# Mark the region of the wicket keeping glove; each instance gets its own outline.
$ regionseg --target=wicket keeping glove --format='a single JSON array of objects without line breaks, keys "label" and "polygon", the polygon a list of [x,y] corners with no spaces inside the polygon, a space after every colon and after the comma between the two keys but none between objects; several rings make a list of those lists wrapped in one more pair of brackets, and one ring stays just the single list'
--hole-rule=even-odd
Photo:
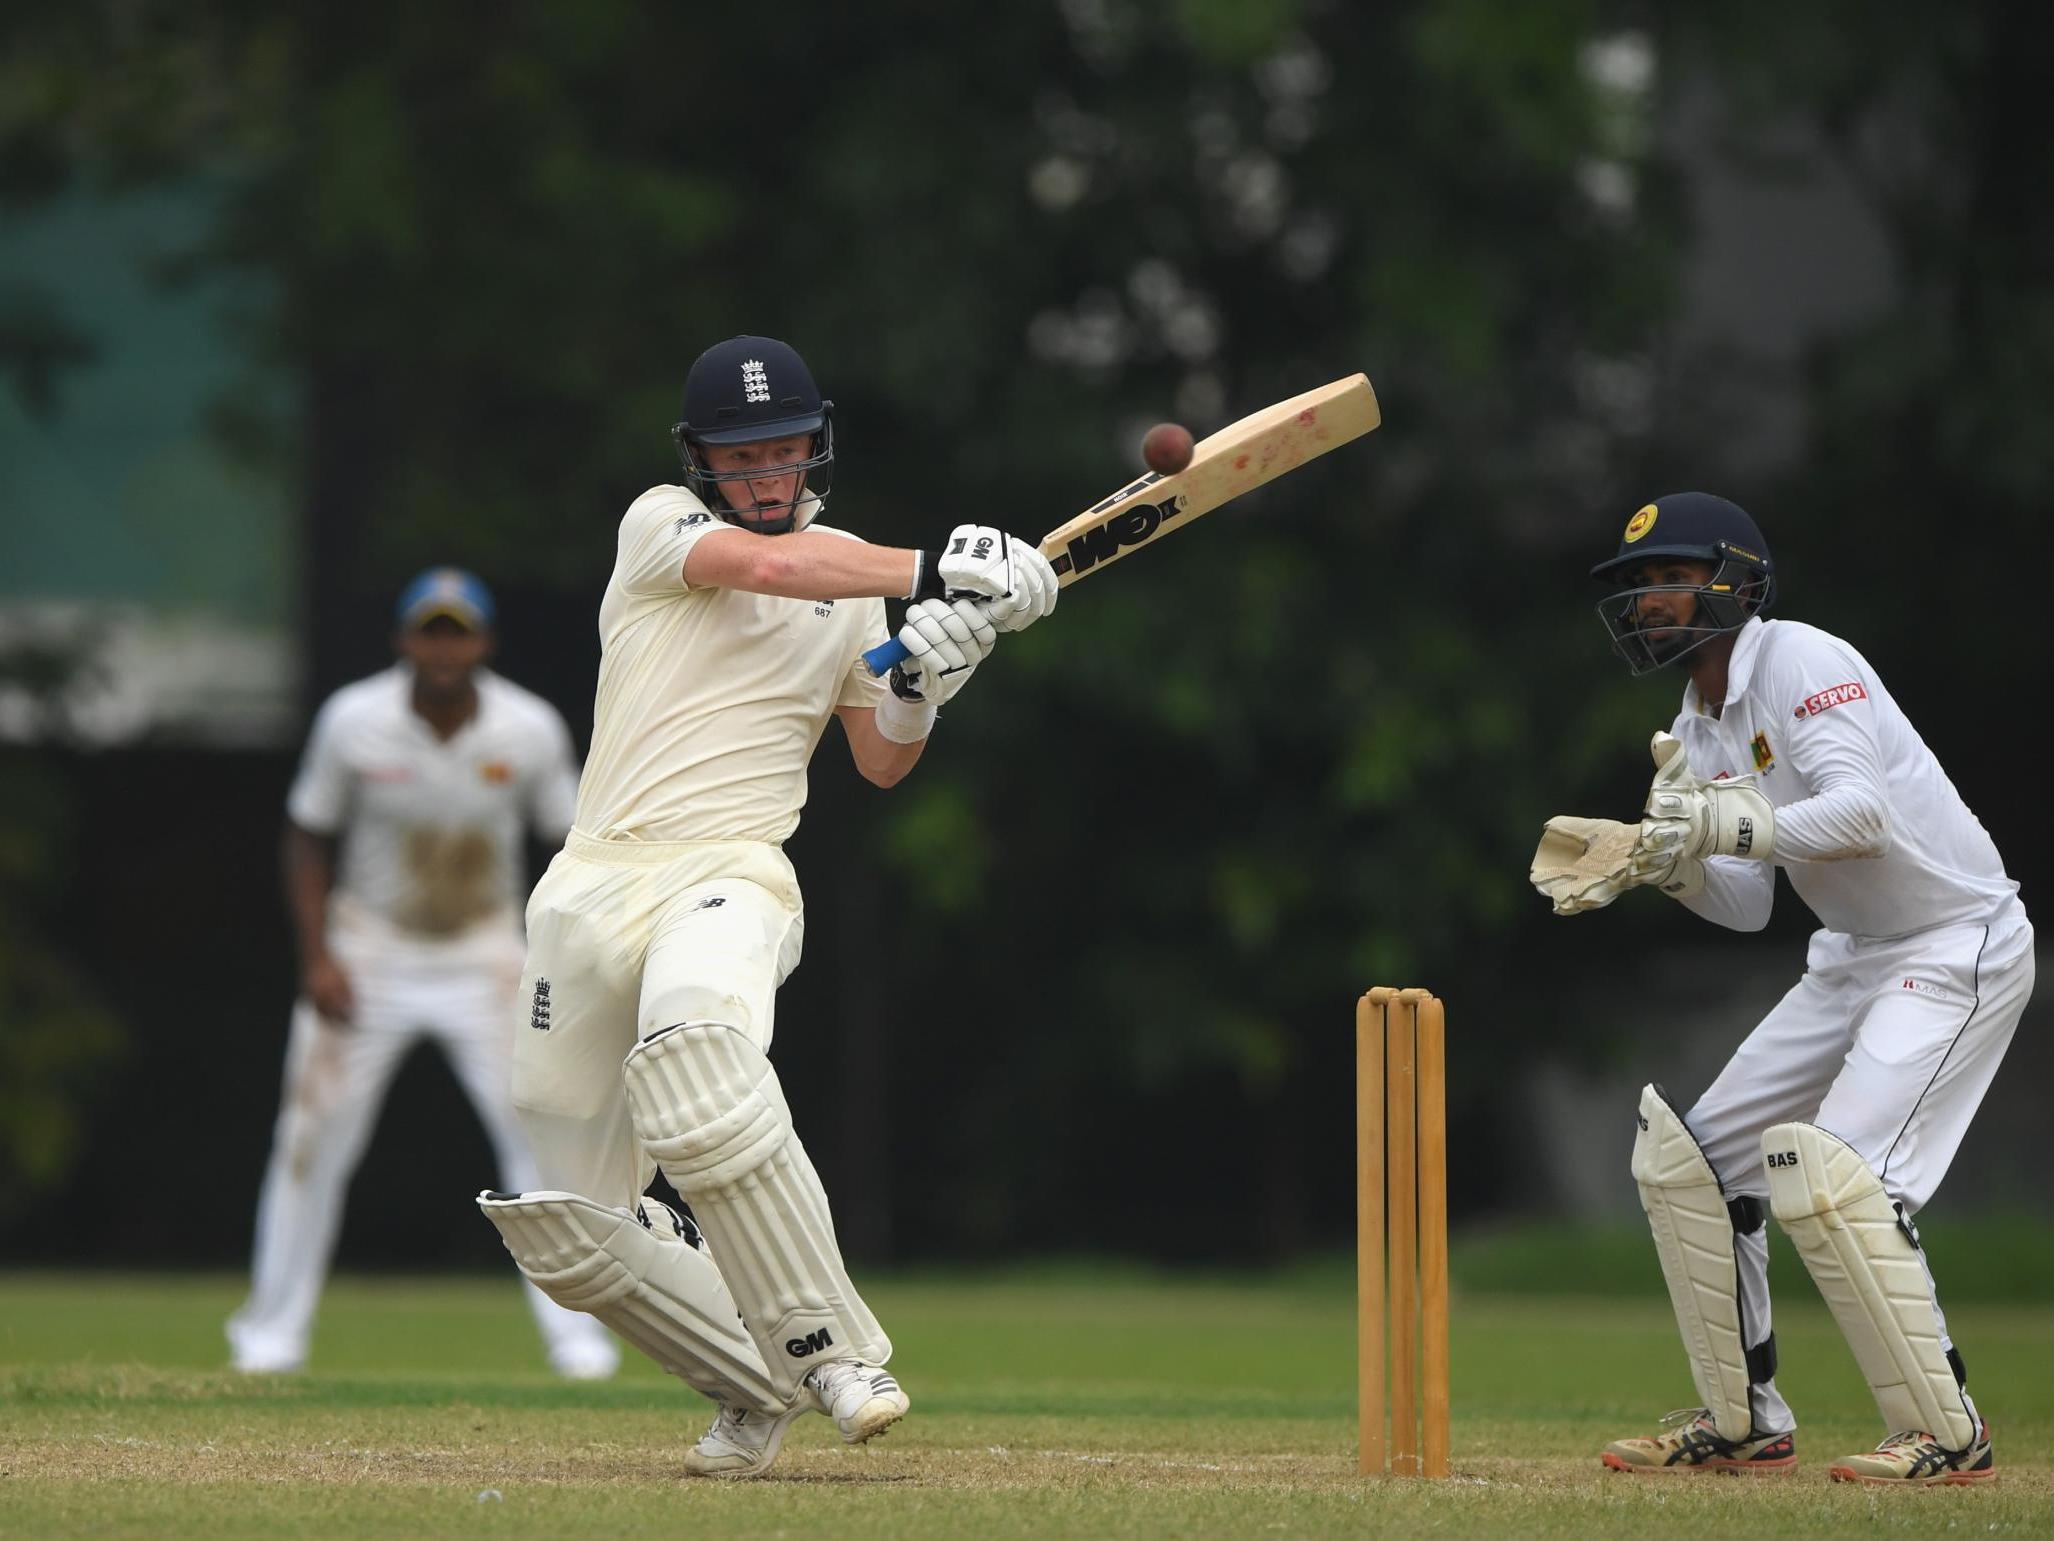
[{"label": "wicket keeping glove", "polygon": [[1711,855],[1731,855],[1766,861],[1774,854],[1774,809],[1750,776],[1703,780],[1691,772],[1681,742],[1667,732],[1656,732],[1649,745],[1657,769],[1644,810],[1640,842],[1650,859],[1700,860]]},{"label": "wicket keeping glove", "polygon": [[1548,819],[1530,866],[1529,879],[1536,889],[1551,900],[1556,915],[1569,915],[1604,907],[1635,883],[1631,858],[1639,833],[1637,827],[1616,821],[1563,815]]}]

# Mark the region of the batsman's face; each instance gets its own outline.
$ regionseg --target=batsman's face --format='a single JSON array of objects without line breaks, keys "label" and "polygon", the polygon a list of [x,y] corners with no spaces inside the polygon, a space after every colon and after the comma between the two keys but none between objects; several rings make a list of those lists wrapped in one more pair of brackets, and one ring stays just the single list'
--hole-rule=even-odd
[{"label": "batsman's face", "polygon": [[740,523],[749,527],[765,519],[782,520],[799,498],[804,473],[790,468],[810,458],[814,451],[814,435],[802,434],[783,438],[735,445],[707,446],[701,451],[708,470],[726,479],[715,484]]},{"label": "batsman's face", "polygon": [[451,617],[437,616],[398,637],[398,650],[411,666],[418,682],[431,693],[446,694],[461,690],[491,653],[492,639],[490,632],[472,631]]}]

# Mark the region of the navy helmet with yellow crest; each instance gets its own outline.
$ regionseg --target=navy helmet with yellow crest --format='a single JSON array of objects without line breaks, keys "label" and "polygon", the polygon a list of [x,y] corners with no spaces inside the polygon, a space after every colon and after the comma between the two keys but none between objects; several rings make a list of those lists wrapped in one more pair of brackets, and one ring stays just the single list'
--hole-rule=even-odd
[{"label": "navy helmet with yellow crest", "polygon": [[[1739,506],[1715,495],[1691,491],[1664,495],[1638,509],[1625,526],[1616,555],[1591,569],[1594,579],[1634,584],[1611,593],[1597,608],[1614,648],[1637,675],[1669,665],[1714,637],[1733,632],[1770,607],[1776,590],[1773,559],[1755,521]],[[1691,592],[1698,602],[1689,624],[1661,626],[1654,634],[1643,634],[1639,599],[1648,592]],[[1702,582],[1648,581],[1664,563],[1708,563],[1713,570]]]}]

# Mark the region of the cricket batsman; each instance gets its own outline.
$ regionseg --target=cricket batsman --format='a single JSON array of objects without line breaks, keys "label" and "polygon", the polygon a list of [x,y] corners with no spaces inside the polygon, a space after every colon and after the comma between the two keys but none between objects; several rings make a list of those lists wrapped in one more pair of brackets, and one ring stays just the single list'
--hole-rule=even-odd
[{"label": "cricket batsman", "polygon": [[1771,915],[1777,868],[1818,919],[1804,973],[1687,1111],[1653,1083],[1642,1092],[1631,1163],[1694,1376],[1698,1404],[1651,1435],[1616,1440],[1601,1453],[1607,1468],[1639,1474],[1788,1471],[1796,1466],[1795,1417],[1779,1388],[1767,1282],[1767,1214],[1774,1214],[1822,1293],[1873,1392],[1888,1434],[1875,1449],[1833,1462],[1829,1479],[1897,1487],[1990,1482],[1996,1475],[1990,1428],[1968,1391],[1968,1366],[1947,1328],[1914,1219],[1940,1185],[2033,993],[2033,929],[1997,848],[1868,660],[1844,640],[1803,622],[1764,619],[1776,595],[1774,562],[1755,522],[1730,500],[1688,491],[1660,497],[1631,515],[1615,554],[1592,571],[1616,590],[1598,607],[1615,649],[1636,675],[1673,665],[1687,676],[1680,713],[1653,741],[1654,778],[1639,824],[1569,817],[1548,820],[1530,876],[1564,916],[1604,907],[1630,887],[1651,885],[1703,918],[1736,930],[1759,930]]},{"label": "cricket batsman", "polygon": [[[287,892],[301,960],[301,995],[292,1012],[282,1102],[258,1208],[251,1294],[227,1325],[234,1367],[249,1372],[293,1371],[304,1365],[314,1313],[336,1242],[345,1194],[394,1074],[410,1050],[426,1037],[443,1050],[487,1131],[508,1185],[532,1182],[534,1169],[510,1104],[513,999],[523,947],[517,903],[528,828],[554,847],[569,828],[577,774],[568,728],[552,706],[483,666],[494,644],[494,603],[481,581],[456,568],[422,572],[400,596],[394,625],[398,665],[340,689],[320,708],[288,801],[284,856]],[[595,1322],[527,1291],[553,1367],[569,1379],[604,1378],[617,1368],[618,1346]]]},{"label": "cricket batsman", "polygon": [[[616,563],[598,610],[602,648],[593,734],[568,841],[530,897],[513,1097],[542,1169],[537,1188],[479,1196],[523,1273],[560,1303],[590,1312],[719,1407],[711,1427],[684,1459],[693,1476],[747,1477],[768,1470],[794,1417],[818,1409],[850,1444],[879,1435],[909,1411],[909,1400],[887,1368],[893,1345],[843,1265],[823,1184],[799,1138],[771,1059],[775,991],[801,960],[804,903],[783,844],[799,823],[810,755],[833,720],[863,777],[890,788],[919,761],[940,707],[963,689],[1004,631],[1020,631],[1054,608],[1058,580],[1033,543],[984,525],[960,524],[934,552],[870,545],[822,520],[835,457],[832,408],[791,346],[744,335],[712,346],[690,368],[675,430],[683,484],[654,486],[632,502],[619,526]],[[872,677],[860,654],[887,639],[884,599],[910,601],[899,639],[910,654],[885,680]],[[692,1212],[680,1215],[643,1194],[658,1167]]]}]

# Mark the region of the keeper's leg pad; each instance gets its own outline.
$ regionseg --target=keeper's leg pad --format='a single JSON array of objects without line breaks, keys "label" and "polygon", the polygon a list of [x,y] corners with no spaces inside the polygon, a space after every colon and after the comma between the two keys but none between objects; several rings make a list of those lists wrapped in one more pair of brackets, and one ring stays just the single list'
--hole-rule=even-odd
[{"label": "keeper's leg pad", "polygon": [[655,1234],[634,1215],[570,1193],[551,1191],[505,1194],[488,1191],[478,1196],[479,1207],[498,1230],[522,1273],[556,1304],[589,1313],[675,1376],[722,1406],[743,1406],[775,1417],[786,1409],[793,1397],[773,1387],[756,1344],[746,1331],[718,1268],[705,1254],[674,1234]]},{"label": "keeper's leg pad", "polygon": [[624,1081],[638,1136],[678,1192],[690,1203],[776,1385],[789,1400],[814,1363],[853,1357],[877,1365],[887,1361],[892,1345],[845,1272],[824,1189],[796,1134],[775,1071],[762,1051],[742,1032],[714,1022],[689,1022],[649,1036],[626,1057]]},{"label": "keeper's leg pad", "polygon": [[1719,1180],[1688,1128],[1657,1085],[1649,1084],[1641,1094],[1631,1168],[1649,1222],[1699,1398],[1711,1414],[1718,1437],[1729,1442],[1745,1442],[1752,1433],[1750,1379],[1770,1380],[1774,1372],[1773,1337],[1756,1350],[1752,1367],[1743,1336],[1740,1291],[1734,1244],[1735,1227],[1761,1225],[1759,1201],[1727,1202]]},{"label": "keeper's leg pad", "polygon": [[1978,1438],[1976,1421],[1942,1343],[1940,1317],[1915,1233],[1860,1154],[1837,1136],[1808,1122],[1770,1126],[1762,1140],[1773,1214],[1789,1236],[1845,1335],[1890,1430],[1924,1432],[1950,1452],[1968,1448]]}]

